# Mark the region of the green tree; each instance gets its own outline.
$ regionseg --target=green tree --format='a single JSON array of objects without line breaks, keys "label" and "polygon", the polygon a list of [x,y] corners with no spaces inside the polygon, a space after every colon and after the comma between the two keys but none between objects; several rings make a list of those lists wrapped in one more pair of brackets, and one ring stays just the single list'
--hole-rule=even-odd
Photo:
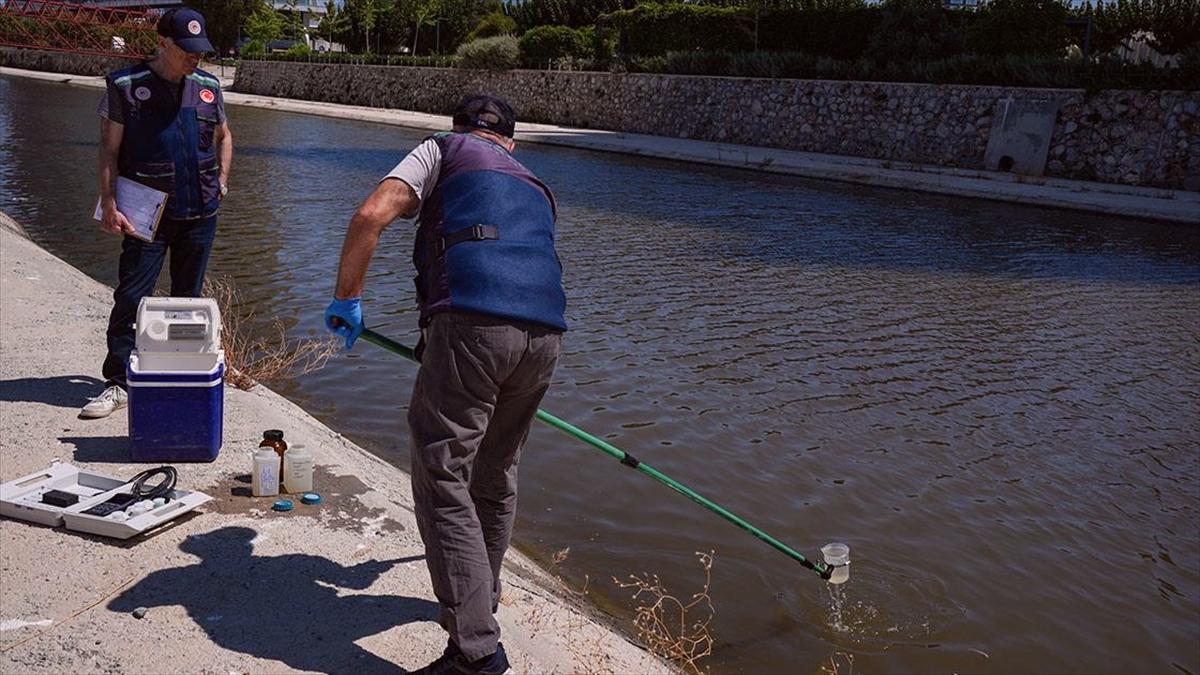
[{"label": "green tree", "polygon": [[523,31],[541,25],[563,25],[575,28],[596,23],[599,17],[625,8],[624,0],[524,0],[523,2],[512,4],[508,11]]},{"label": "green tree", "polygon": [[279,10],[285,26],[285,37],[295,41],[306,42],[305,37],[308,31],[303,27],[301,12],[299,8],[299,0],[284,0],[287,9]]},{"label": "green tree", "polygon": [[467,37],[468,41],[484,38],[516,33],[517,25],[514,19],[501,12],[492,12],[483,16],[475,25]]},{"label": "green tree", "polygon": [[347,41],[352,27],[350,16],[331,0],[326,2],[326,13],[322,18],[316,30],[317,36],[332,43],[336,42],[343,43]]},{"label": "green tree", "polygon": [[966,49],[973,53],[990,56],[1019,55],[1061,55],[1072,42],[1072,35],[1066,23],[1070,15],[1069,7],[1061,0],[990,0],[978,10],[975,18],[966,35]]},{"label": "green tree", "polygon": [[869,41],[868,55],[879,62],[899,62],[945,58],[961,52],[963,44],[963,34],[961,25],[963,13],[945,9],[941,0],[887,0],[882,7],[878,24]]},{"label": "green tree", "polygon": [[567,57],[582,57],[586,52],[586,45],[581,34],[574,29],[564,26],[538,26],[526,32],[519,40],[519,46],[522,57],[535,66],[543,66],[548,62]]},{"label": "green tree", "polygon": [[284,18],[263,0],[259,0],[253,12],[247,17],[245,25],[245,33],[251,40],[259,43],[265,47],[272,41],[282,36],[285,25]]},{"label": "green tree", "polygon": [[364,52],[371,52],[371,31],[376,24],[378,9],[376,0],[346,0],[345,9],[350,14],[353,25],[363,34]]},{"label": "green tree", "polygon": [[219,54],[227,54],[230,48],[236,47],[240,29],[261,3],[261,0],[186,0],[185,4],[205,16],[206,32]]},{"label": "green tree", "polygon": [[1160,52],[1169,55],[1180,54],[1188,50],[1200,47],[1200,0],[1150,0],[1150,15],[1149,28],[1152,35],[1150,45]]},{"label": "green tree", "polygon": [[411,54],[417,55],[422,29],[428,26],[436,26],[436,20],[441,4],[435,0],[407,0],[402,6],[401,11],[408,24],[412,26],[412,39]]},{"label": "green tree", "polygon": [[1081,17],[1090,17],[1092,21],[1091,49],[1094,54],[1107,54],[1114,51],[1137,31],[1148,29],[1149,23],[1146,17],[1140,15],[1137,1],[1121,0],[1101,1],[1094,5],[1089,1],[1080,10]]}]

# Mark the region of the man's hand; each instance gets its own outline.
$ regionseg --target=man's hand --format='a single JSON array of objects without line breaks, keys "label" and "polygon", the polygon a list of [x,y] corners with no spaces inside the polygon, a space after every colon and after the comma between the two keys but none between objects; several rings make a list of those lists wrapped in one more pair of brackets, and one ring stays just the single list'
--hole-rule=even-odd
[{"label": "man's hand", "polygon": [[102,215],[101,226],[104,231],[118,236],[128,234],[133,234],[135,229],[131,222],[113,205],[110,205],[102,208]]},{"label": "man's hand", "polygon": [[330,332],[345,338],[345,345],[347,349],[352,349],[354,343],[361,334],[365,327],[363,322],[360,297],[343,300],[334,299],[327,308],[324,317],[326,327]]}]

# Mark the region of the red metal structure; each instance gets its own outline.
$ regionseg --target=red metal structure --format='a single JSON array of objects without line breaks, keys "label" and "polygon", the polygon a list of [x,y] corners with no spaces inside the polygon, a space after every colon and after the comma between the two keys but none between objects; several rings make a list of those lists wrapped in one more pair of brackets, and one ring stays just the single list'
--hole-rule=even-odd
[{"label": "red metal structure", "polygon": [[0,0],[0,45],[112,57],[143,59],[153,54],[156,43],[155,24],[159,13],[144,9],[116,9],[50,0]]}]

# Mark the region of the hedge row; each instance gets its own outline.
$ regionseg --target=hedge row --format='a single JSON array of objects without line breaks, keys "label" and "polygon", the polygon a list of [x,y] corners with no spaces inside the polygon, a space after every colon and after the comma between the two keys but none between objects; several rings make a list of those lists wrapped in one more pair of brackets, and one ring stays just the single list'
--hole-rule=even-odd
[{"label": "hedge row", "polygon": [[[971,54],[938,59],[883,63],[867,59],[843,60],[795,52],[724,52],[702,51],[671,52],[665,55],[632,59],[628,65],[629,72],[689,75],[900,82],[1098,89],[1192,89],[1200,79],[1200,54],[1199,50],[1188,53],[1178,69],[1157,69],[1148,65],[1132,65],[1106,60],[1091,64],[1056,57],[1028,56],[987,57]],[[365,57],[341,54],[321,55],[299,58],[282,55],[268,55],[256,60],[281,61],[308,61],[316,63],[359,63],[372,65],[458,67],[499,70],[517,67],[517,40],[508,35],[464,44],[460,49],[461,57]],[[557,68],[581,70],[605,70],[604,65],[587,58],[567,57],[554,63]]]},{"label": "hedge row", "polygon": [[994,57],[969,54],[939,59],[881,63],[869,59],[839,60],[800,53],[770,52],[747,53],[691,51],[634,59],[629,66],[633,72],[693,75],[929,83],[1098,89],[1190,89],[1200,82],[1200,52],[1188,58],[1177,69],[1159,69],[1146,64],[1134,65],[1108,60],[1086,65],[1079,61],[1047,56],[1018,56]]}]

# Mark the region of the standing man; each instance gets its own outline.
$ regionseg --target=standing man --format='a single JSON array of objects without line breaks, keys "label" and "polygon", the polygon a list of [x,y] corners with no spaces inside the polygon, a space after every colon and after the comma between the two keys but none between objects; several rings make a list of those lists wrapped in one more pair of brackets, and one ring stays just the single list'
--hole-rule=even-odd
[{"label": "standing man", "polygon": [[[98,108],[101,124],[98,178],[103,231],[124,236],[117,286],[107,332],[108,352],[102,368],[105,390],[81,409],[81,418],[102,418],[127,405],[126,366],[135,341],[133,326],[139,301],[153,291],[166,256],[170,255],[171,296],[199,297],[217,223],[216,213],[227,188],[234,144],[226,120],[219,80],[196,67],[201,57],[214,49],[206,36],[204,17],[193,9],[179,8],[166,11],[157,23],[158,53],[153,60],[107,75],[107,91]],[[135,229],[118,209],[115,199],[118,175],[169,194],[165,211],[152,243],[130,236]]]},{"label": "standing man", "polygon": [[413,253],[422,337],[417,352],[421,363],[408,412],[415,511],[440,612],[439,620],[450,636],[443,656],[418,672],[429,674],[500,674],[509,668],[494,615],[500,596],[499,572],[510,540],[516,510],[518,461],[533,418],[559,358],[565,306],[560,264],[554,246],[556,211],[551,191],[512,156],[515,113],[504,100],[479,94],[464,99],[453,114],[453,132],[436,134],[419,145],[384,178],[353,216],[343,245],[335,295],[324,317],[329,329],[344,336],[349,349],[364,329],[360,302],[367,268],[381,231],[396,218],[420,215]]}]

